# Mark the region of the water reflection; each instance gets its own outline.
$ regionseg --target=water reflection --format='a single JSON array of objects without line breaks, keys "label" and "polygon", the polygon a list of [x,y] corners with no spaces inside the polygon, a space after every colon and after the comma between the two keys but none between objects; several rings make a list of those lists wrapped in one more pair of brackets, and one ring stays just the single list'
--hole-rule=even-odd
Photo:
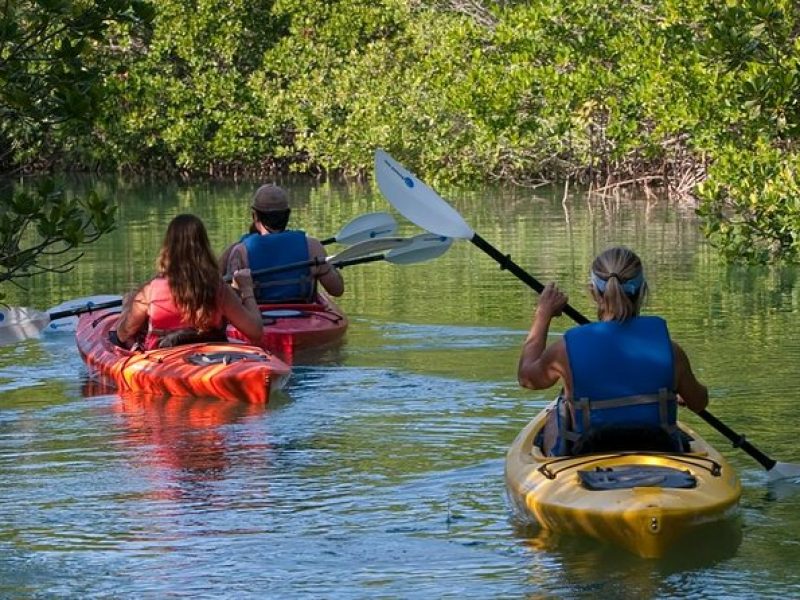
[{"label": "water reflection", "polygon": [[[212,506],[220,501],[229,504],[228,491],[219,488],[217,484],[225,481],[231,468],[242,469],[257,463],[259,470],[268,467],[272,448],[268,438],[242,435],[235,425],[263,416],[286,402],[288,397],[283,394],[274,394],[269,406],[242,401],[211,398],[157,397],[132,393],[114,394],[110,408],[119,424],[116,429],[122,446],[130,461],[130,466],[148,481],[143,499],[159,501],[175,501]],[[83,396],[88,397],[112,393],[113,387],[87,379],[83,386]]]}]

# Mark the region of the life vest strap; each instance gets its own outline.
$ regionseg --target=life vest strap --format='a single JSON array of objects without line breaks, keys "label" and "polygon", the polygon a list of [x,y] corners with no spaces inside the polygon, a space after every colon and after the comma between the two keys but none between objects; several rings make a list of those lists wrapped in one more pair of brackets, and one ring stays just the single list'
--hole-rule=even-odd
[{"label": "life vest strap", "polygon": [[662,426],[670,426],[669,419],[669,404],[676,401],[675,393],[662,387],[657,394],[642,394],[624,397],[592,401],[587,398],[581,398],[576,400],[568,397],[566,401],[571,408],[574,415],[580,415],[581,421],[584,431],[591,429],[591,411],[621,408],[643,405],[654,404],[659,404],[659,419]]},{"label": "life vest strap", "polygon": [[[608,409],[618,409],[627,407],[658,404],[659,422],[657,426],[672,438],[677,440],[679,431],[676,423],[669,423],[670,406],[676,401],[676,394],[665,388],[660,388],[657,394],[642,394],[625,397],[591,401],[587,398],[561,398],[559,404],[564,406],[563,414],[559,414],[559,435],[562,440],[571,443],[573,447],[579,445],[595,433],[596,428],[592,425],[592,412]],[[570,413],[575,420],[580,419],[581,431],[574,430],[570,423]]]}]

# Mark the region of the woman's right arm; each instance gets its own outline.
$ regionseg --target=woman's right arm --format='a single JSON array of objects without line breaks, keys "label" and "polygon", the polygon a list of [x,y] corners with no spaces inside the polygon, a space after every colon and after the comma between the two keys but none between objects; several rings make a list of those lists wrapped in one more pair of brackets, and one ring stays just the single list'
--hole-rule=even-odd
[{"label": "woman's right arm", "polygon": [[149,289],[149,283],[141,287],[133,296],[128,295],[123,303],[123,307],[117,322],[116,329],[118,340],[128,346],[132,342],[139,332],[146,326],[148,318],[148,310],[147,293]]},{"label": "woman's right arm", "polygon": [[675,365],[676,381],[676,390],[679,396],[678,402],[686,406],[694,412],[699,412],[705,409],[708,404],[708,391],[705,385],[704,385],[697,380],[692,370],[688,357],[684,351],[676,342],[672,342]]},{"label": "woman's right arm", "polygon": [[254,297],[252,277],[249,269],[245,269],[234,272],[233,277],[241,298],[237,294],[230,286],[224,284],[222,295],[222,308],[223,314],[227,320],[247,337],[252,344],[259,345],[263,334],[263,328],[262,315]]}]

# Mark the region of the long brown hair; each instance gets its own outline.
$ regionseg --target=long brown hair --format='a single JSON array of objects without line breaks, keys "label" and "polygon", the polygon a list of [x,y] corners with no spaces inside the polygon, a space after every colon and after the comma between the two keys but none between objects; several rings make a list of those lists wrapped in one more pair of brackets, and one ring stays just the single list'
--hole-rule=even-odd
[{"label": "long brown hair", "polygon": [[199,218],[191,214],[181,214],[172,219],[167,229],[156,263],[156,268],[160,275],[166,278],[176,306],[180,311],[184,321],[201,331],[210,330],[215,324],[215,318],[218,313],[219,295],[223,284],[204,224]]},{"label": "long brown hair", "polygon": [[592,265],[590,290],[598,306],[598,319],[603,320],[610,319],[624,321],[638,315],[647,293],[647,283],[644,277],[641,260],[632,250],[619,246],[607,249],[595,258]]}]

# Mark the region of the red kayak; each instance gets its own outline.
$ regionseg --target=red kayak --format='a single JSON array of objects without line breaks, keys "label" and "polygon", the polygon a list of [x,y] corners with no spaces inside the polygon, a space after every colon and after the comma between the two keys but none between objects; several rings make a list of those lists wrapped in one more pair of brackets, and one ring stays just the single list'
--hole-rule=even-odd
[{"label": "red kayak", "polygon": [[136,391],[159,396],[194,396],[244,400],[255,403],[267,403],[271,391],[283,388],[290,374],[290,368],[275,356],[258,347],[237,343],[197,343],[147,351],[131,351],[114,344],[109,338],[109,334],[117,319],[120,308],[100,310],[82,315],[76,327],[76,340],[79,351],[87,365],[106,379],[113,381],[119,391]]},{"label": "red kayak", "polygon": [[[260,347],[276,354],[283,360],[291,364],[294,355],[299,351],[324,347],[342,339],[348,327],[348,321],[342,310],[325,295],[320,294],[315,303],[288,304],[265,304],[260,306],[264,325]],[[226,333],[231,338],[247,341],[247,337],[230,325]]]}]

